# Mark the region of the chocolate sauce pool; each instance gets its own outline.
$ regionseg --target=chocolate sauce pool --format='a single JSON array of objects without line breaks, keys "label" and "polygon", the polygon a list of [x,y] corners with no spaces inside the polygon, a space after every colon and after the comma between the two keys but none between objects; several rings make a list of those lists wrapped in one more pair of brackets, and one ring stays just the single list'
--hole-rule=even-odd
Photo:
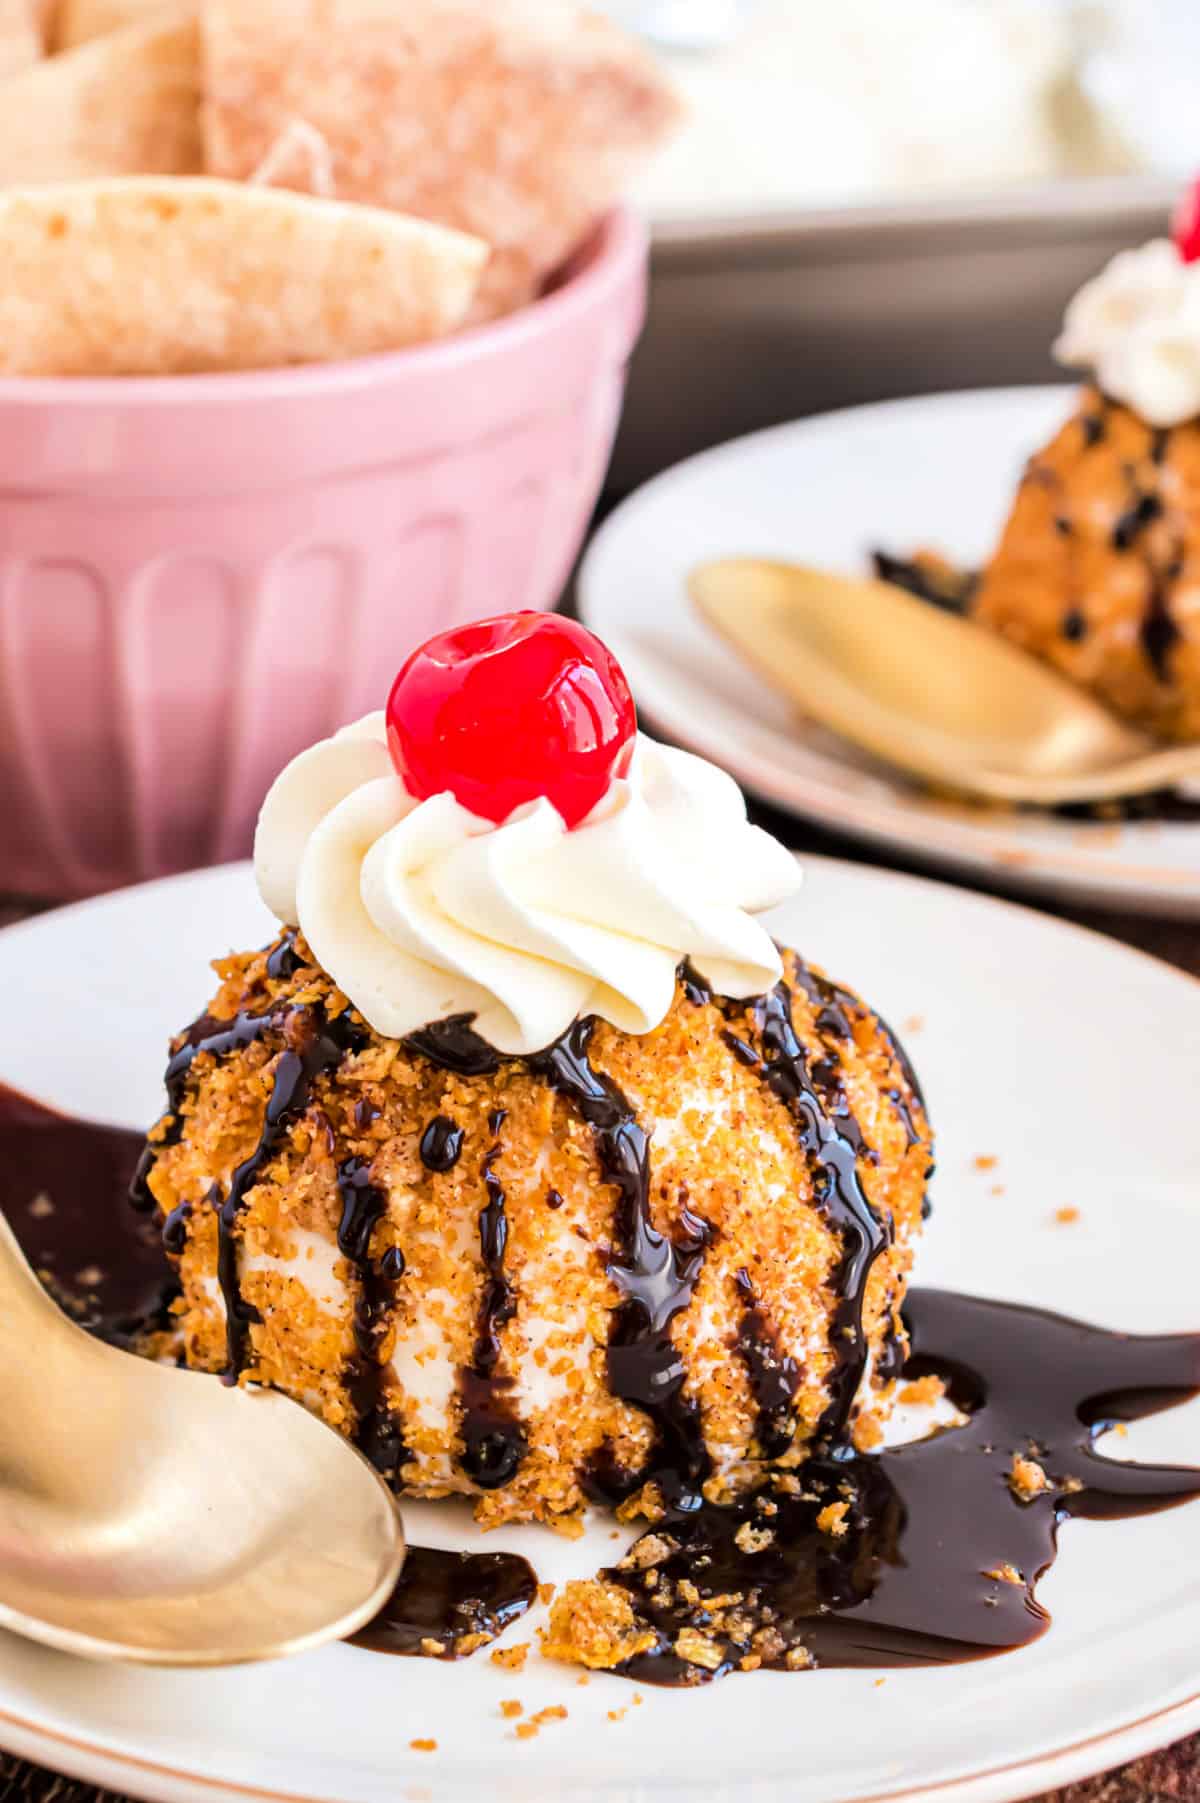
[{"label": "chocolate sauce pool", "polygon": [[[935,1290],[915,1290],[905,1310],[915,1346],[905,1376],[940,1375],[969,1423],[876,1456],[851,1453],[813,1461],[736,1508],[711,1508],[655,1526],[620,1567],[605,1574],[629,1593],[637,1618],[656,1635],[655,1645],[621,1669],[639,1682],[697,1685],[736,1669],[922,1665],[958,1662],[1023,1646],[1043,1634],[1050,1619],[1033,1595],[1037,1580],[1055,1559],[1060,1522],[1072,1517],[1112,1520],[1158,1511],[1200,1495],[1200,1470],[1119,1463],[1098,1453],[1092,1442],[1103,1427],[1154,1413],[1200,1392],[1200,1335],[1139,1338],[1114,1334],[1044,1312]],[[1013,1488],[1013,1458],[1030,1462],[1021,1475],[1044,1474],[1045,1485],[1024,1500]],[[698,1637],[708,1664],[680,1658],[681,1636]],[[641,1570],[639,1546],[656,1554]]]},{"label": "chocolate sauce pool", "polygon": [[[940,1375],[969,1422],[909,1446],[865,1457],[840,1444],[731,1509],[688,1502],[658,1523],[608,1577],[625,1590],[652,1643],[621,1670],[640,1683],[695,1685],[738,1669],[950,1663],[1022,1646],[1044,1632],[1049,1620],[1033,1595],[1037,1579],[1055,1558],[1059,1526],[1067,1518],[1116,1519],[1164,1509],[1200,1495],[1200,1470],[1117,1463],[1093,1445],[1103,1428],[1169,1407],[1200,1392],[1200,1334],[1141,1338],[1115,1334],[1038,1311],[944,1292],[916,1290],[905,1308],[914,1342],[905,1376]],[[121,1342],[159,1314],[174,1278],[150,1221],[127,1207],[126,1194],[141,1151],[140,1136],[63,1117],[9,1090],[0,1090],[0,1205],[31,1260],[86,1327]],[[466,1555],[413,1547],[397,1591],[355,1644],[377,1650],[452,1659],[473,1651],[530,1608],[536,1577],[526,1561],[505,1553]],[[586,1105],[614,1163],[628,1157],[631,1200],[641,1155],[636,1144],[620,1147],[622,1109],[587,1066],[585,1045],[564,1049],[553,1081]],[[655,1347],[656,1285],[671,1288],[698,1247],[639,1244],[640,1227],[628,1222],[630,1274],[648,1285],[636,1332]],[[374,1198],[357,1169],[342,1171],[347,1255],[359,1257]],[[777,1371],[775,1388],[760,1398],[767,1416],[784,1406],[787,1384]],[[1013,1489],[1014,1459],[1030,1493],[1024,1501]],[[755,1323],[756,1300],[747,1284],[747,1321]],[[681,1657],[680,1647],[703,1653],[703,1663]]]},{"label": "chocolate sauce pool", "polygon": [[527,1560],[510,1553],[467,1554],[412,1546],[395,1591],[377,1618],[353,1636],[351,1644],[384,1653],[452,1660],[466,1656],[495,1637],[528,1610],[537,1595],[537,1577]]}]

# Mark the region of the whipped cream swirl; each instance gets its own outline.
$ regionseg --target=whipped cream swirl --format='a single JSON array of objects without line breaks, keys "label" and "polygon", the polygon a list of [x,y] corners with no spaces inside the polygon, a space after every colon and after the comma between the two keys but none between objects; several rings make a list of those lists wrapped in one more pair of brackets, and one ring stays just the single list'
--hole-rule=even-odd
[{"label": "whipped cream swirl", "polygon": [[782,967],[773,940],[752,916],[796,891],[800,873],[790,853],[747,820],[742,794],[731,777],[706,761],[638,736],[626,777],[615,779],[590,815],[572,831],[546,798],[523,805],[499,825],[470,813],[448,792],[417,802],[394,772],[382,713],[373,714],[299,755],[279,776],[262,806],[255,843],[255,871],[263,900],[282,922],[299,927],[318,961],[376,1032],[397,1039],[450,1015],[473,1015],[475,1029],[501,1053],[526,1056],[551,1044],[581,1015],[597,1014],[628,1033],[646,1033],[662,1021],[673,1001],[677,966],[686,956],[718,993],[740,998],[761,993],[778,982]]},{"label": "whipped cream swirl", "polygon": [[1121,252],[1074,296],[1067,308],[1062,332],[1054,347],[1055,357],[1066,366],[1089,368],[1103,392],[1130,407],[1152,426],[1172,427],[1200,414],[1200,263],[1185,263],[1172,241],[1158,238],[1137,249]]}]

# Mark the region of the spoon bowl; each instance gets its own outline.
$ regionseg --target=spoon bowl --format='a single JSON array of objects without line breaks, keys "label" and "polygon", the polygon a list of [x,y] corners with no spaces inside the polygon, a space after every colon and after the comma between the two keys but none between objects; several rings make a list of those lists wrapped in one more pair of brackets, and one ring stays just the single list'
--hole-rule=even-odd
[{"label": "spoon bowl", "polygon": [[1163,747],[1110,714],[1088,694],[1004,639],[882,582],[849,578],[783,561],[741,558],[703,563],[689,577],[689,592],[703,618],[776,688],[787,694],[803,713],[880,758],[942,788],[1003,802],[1047,805],[1113,799],[1152,791],[1200,774],[1200,746]]},{"label": "spoon bowl", "polygon": [[92,1658],[176,1666],[243,1663],[293,1653],[354,1632],[381,1609],[396,1582],[406,1552],[399,1512],[387,1487],[363,1457],[307,1410],[274,1391],[225,1387],[213,1378],[150,1362],[100,1342],[71,1322],[47,1296],[0,1218],[0,1625],[57,1648]]}]

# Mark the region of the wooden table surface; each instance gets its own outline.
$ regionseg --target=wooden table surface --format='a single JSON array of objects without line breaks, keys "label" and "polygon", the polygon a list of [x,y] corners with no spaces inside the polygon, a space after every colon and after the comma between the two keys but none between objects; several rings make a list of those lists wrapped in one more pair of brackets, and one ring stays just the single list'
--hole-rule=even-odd
[{"label": "wooden table surface", "polygon": [[[1048,1794],[1053,1803],[1200,1803],[1200,1739],[1200,1735],[1097,1778]],[[1052,906],[1038,899],[1028,904],[1114,937],[1200,977],[1200,922],[1163,921],[1130,914],[1115,915],[1067,904]],[[0,1753],[0,1803],[110,1803],[115,1803],[110,1794]],[[796,848],[865,862],[871,859],[852,841],[805,826],[764,807],[752,807],[753,817]],[[29,913],[28,904],[0,901],[0,926]],[[894,867],[921,868],[889,857],[887,862]]]}]

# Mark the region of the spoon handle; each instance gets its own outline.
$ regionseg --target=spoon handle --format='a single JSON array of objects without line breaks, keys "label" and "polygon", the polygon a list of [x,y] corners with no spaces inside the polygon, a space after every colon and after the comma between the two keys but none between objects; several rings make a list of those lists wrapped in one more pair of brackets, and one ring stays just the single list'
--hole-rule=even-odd
[{"label": "spoon handle", "polygon": [[6,1408],[34,1390],[44,1368],[46,1345],[58,1337],[59,1330],[70,1325],[45,1291],[25,1257],[6,1218],[0,1212],[0,1395]]}]

